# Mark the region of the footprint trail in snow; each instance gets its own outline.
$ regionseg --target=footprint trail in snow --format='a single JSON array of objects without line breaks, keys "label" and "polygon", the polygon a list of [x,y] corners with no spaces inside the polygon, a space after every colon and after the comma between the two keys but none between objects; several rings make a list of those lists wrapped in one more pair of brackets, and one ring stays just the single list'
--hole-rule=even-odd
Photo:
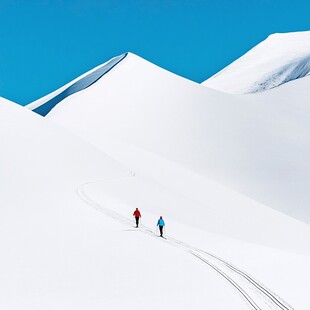
[{"label": "footprint trail in snow", "polygon": [[[278,296],[264,286],[248,274],[219,257],[201,249],[192,246],[172,237],[166,236],[163,241],[188,253],[215,271],[229,283],[243,298],[248,305],[250,309],[259,310],[294,310],[294,308]],[[77,188],[77,193],[80,198],[91,207],[125,225],[132,227],[132,220],[122,215],[99,204],[90,197],[86,192],[86,187],[92,184],[106,182],[110,179],[129,177],[134,176],[134,172],[127,175],[108,178],[106,180],[86,182]],[[145,225],[140,225],[138,232],[146,234],[152,237],[158,238],[158,234]]]}]

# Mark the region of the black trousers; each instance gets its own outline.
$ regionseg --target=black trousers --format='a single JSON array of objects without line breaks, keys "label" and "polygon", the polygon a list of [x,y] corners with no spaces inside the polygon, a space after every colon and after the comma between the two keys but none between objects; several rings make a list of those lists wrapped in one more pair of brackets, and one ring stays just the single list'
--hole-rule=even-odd
[{"label": "black trousers", "polygon": [[136,223],[137,228],[139,224],[139,217],[135,217]]},{"label": "black trousers", "polygon": [[160,236],[163,236],[163,226],[159,226]]}]

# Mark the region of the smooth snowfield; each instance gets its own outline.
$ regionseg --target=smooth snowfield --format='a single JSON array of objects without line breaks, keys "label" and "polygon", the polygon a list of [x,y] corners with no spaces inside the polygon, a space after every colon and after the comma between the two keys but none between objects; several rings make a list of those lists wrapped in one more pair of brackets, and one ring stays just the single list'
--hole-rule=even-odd
[{"label": "smooth snowfield", "polygon": [[237,94],[255,93],[264,91],[281,85],[296,79],[299,79],[310,74],[310,31],[304,32],[282,33],[278,33],[271,35],[265,40],[253,48],[251,50],[218,73],[213,76],[202,83],[204,86],[228,93]]},{"label": "smooth snowfield", "polygon": [[[306,121],[310,114],[310,106],[304,101],[300,101],[300,105],[305,113],[301,116],[304,121],[300,122],[296,115],[296,103],[291,101],[282,103],[280,95],[273,104],[262,101],[251,102],[246,98],[224,94],[207,88],[174,75],[132,54],[128,54],[125,59],[92,86],[65,99],[56,106],[47,116],[51,120],[69,129],[114,156],[122,156],[122,152],[126,152],[126,145],[121,152],[113,147],[113,143],[106,147],[109,139],[150,152],[185,167],[266,205],[304,221],[310,224],[310,214],[309,210],[310,194],[308,187],[310,180],[309,158],[310,154],[310,122]],[[125,164],[131,164],[133,157],[123,158]],[[294,99],[299,102],[298,96]]]},{"label": "smooth snowfield", "polygon": [[[305,307],[308,303],[307,293],[310,262],[308,257],[295,255],[291,253],[280,251],[270,248],[258,246],[253,243],[243,243],[236,240],[224,238],[187,226],[181,225],[173,221],[168,221],[168,239],[164,241],[171,246],[177,247],[198,259],[207,267],[214,269],[220,277],[224,279],[237,290],[250,309],[295,309],[278,295],[283,294],[292,301],[296,309]],[[125,192],[121,180],[126,180],[126,185],[136,181],[136,176],[120,177],[116,180],[106,180],[83,183],[79,188],[79,195],[88,205],[119,222],[132,226],[131,222],[127,215],[132,211],[130,205],[121,201],[119,197]],[[138,232],[155,238],[154,230],[150,229],[156,218],[151,208],[151,212],[145,212]],[[108,187],[110,183],[117,183],[119,190],[118,196],[102,194],[102,189]],[[264,278],[265,283],[271,284],[278,289],[276,293],[266,287],[258,279]],[[251,270],[252,275],[242,271],[241,266],[247,270]],[[297,271],[295,267],[301,268],[302,272]],[[113,205],[113,210],[109,209],[108,205]],[[286,280],[283,286],[283,279],[284,274]],[[166,212],[170,208],[161,208]],[[229,261],[222,259],[229,256]],[[238,267],[234,266],[233,262],[238,263]],[[142,199],[139,195],[136,201]],[[296,290],[296,283],[299,284]],[[204,248],[208,248],[207,252]]]},{"label": "smooth snowfield", "polygon": [[[10,103],[1,101],[0,106],[2,151],[1,155],[1,233],[0,238],[1,250],[0,265],[1,271],[0,290],[1,294],[0,305],[1,309],[119,309],[127,308],[138,309],[157,309],[160,305],[164,309],[170,309],[175,306],[181,309],[195,308],[203,309],[207,303],[224,310],[229,305],[236,309],[247,309],[246,304],[234,290],[211,269],[202,267],[200,262],[155,238],[149,238],[130,230],[131,228],[100,214],[82,201],[76,191],[79,185],[87,180],[109,178],[128,175],[129,171],[97,150],[29,111]],[[217,291],[223,291],[229,301],[224,301],[214,296]],[[205,298],[206,291],[214,292],[213,296]]]},{"label": "smooth snowfield", "polygon": [[[7,310],[26,309],[146,309],[206,309],[291,309],[295,306],[303,309],[308,301],[306,285],[309,277],[309,257],[218,236],[196,228],[179,224],[173,217],[165,218],[167,223],[167,240],[157,236],[155,226],[160,208],[155,204],[142,211],[142,226],[138,229],[134,228],[131,214],[140,199],[147,201],[148,192],[141,191],[130,204],[126,202],[126,186],[141,182],[140,177],[102,152],[43,118],[15,104],[0,100],[0,131],[2,144],[1,161],[1,191],[0,242],[2,254],[0,258],[0,307]],[[210,253],[225,259],[231,267],[211,256]],[[158,189],[168,198],[174,192]],[[278,276],[284,272],[287,282]],[[112,192],[116,185],[119,189],[118,193]],[[246,277],[235,271],[246,272]]]}]

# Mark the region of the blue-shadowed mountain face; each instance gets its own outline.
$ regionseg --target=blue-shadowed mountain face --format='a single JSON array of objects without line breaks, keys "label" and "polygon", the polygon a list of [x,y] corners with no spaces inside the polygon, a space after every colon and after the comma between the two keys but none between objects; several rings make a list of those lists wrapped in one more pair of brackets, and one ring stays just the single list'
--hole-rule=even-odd
[{"label": "blue-shadowed mountain face", "polygon": [[70,86],[69,86],[58,94],[45,102],[39,106],[33,109],[33,111],[45,117],[51,110],[53,108],[60,102],[64,99],[71,95],[89,87],[97,81],[104,75],[107,73],[126,57],[128,53],[126,53],[112,59],[108,62],[97,69],[95,71],[91,72],[74,83]]}]

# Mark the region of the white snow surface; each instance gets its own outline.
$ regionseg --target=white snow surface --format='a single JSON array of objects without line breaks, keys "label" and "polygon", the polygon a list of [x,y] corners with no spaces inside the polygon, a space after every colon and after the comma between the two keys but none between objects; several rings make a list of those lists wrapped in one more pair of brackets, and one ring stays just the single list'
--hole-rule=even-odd
[{"label": "white snow surface", "polygon": [[[24,108],[0,98],[0,132],[2,147],[0,154],[0,170],[1,184],[0,245],[3,254],[0,258],[0,309],[14,310],[59,309],[222,309],[291,310],[309,307],[310,247],[310,232],[308,203],[309,113],[307,79],[288,84],[267,93],[250,96],[233,96],[214,91],[165,71],[130,53],[127,57],[93,85],[64,99],[44,118]],[[155,225],[160,214],[166,220],[165,239],[159,238]],[[137,206],[143,213],[139,229],[134,227],[132,213]],[[48,99],[61,92],[56,90]],[[45,100],[37,101],[36,108]]]},{"label": "white snow surface", "polygon": [[[71,130],[88,141],[119,159],[122,154],[127,152],[127,146],[114,149],[115,144],[108,146],[108,140],[119,141],[118,145],[134,146],[137,150],[148,151],[217,182],[266,205],[304,221],[310,224],[310,194],[308,187],[310,180],[309,158],[310,154],[310,107],[307,101],[310,96],[307,86],[305,99],[300,99],[297,93],[293,101],[281,101],[282,93],[274,100],[249,100],[245,97],[232,96],[212,90],[172,74],[132,54],[128,54],[124,60],[92,86],[65,99],[50,112],[47,117],[57,123]],[[132,157],[122,158],[124,164],[131,166],[140,155],[136,154]],[[206,197],[203,187],[200,196]]]},{"label": "white snow surface", "polygon": [[303,31],[305,32],[279,33],[271,35],[265,40],[253,48],[251,50],[218,73],[213,76],[202,83],[204,86],[228,93],[237,94],[243,94],[261,92],[276,87],[293,80],[307,76],[310,72],[310,31]]},{"label": "white snow surface", "polygon": [[[0,257],[0,308],[9,310],[15,309],[143,309],[172,308],[187,309],[192,308],[203,309],[206,303],[223,310],[229,306],[236,309],[247,309],[247,304],[229,283],[210,268],[184,250],[158,239],[157,235],[146,235],[133,228],[132,223],[128,224],[99,212],[84,202],[78,194],[78,190],[87,180],[110,180],[131,177],[131,172],[98,150],[26,109],[1,100],[0,105],[0,118],[2,149],[1,156],[1,191],[0,242],[2,255]],[[205,291],[214,292],[220,291],[227,296],[227,300],[221,300],[215,296],[205,297]],[[112,200],[108,205],[112,212],[116,211],[117,204]],[[100,188],[100,197],[106,197]]]},{"label": "white snow surface", "polygon": [[[155,191],[162,199],[180,195],[133,173],[97,149],[41,117],[17,105],[0,100],[0,131],[2,144],[1,161],[1,191],[0,242],[2,254],[0,258],[0,307],[7,310],[64,309],[179,309],[253,309],[253,305],[258,309],[294,309],[287,302],[303,310],[308,302],[307,290],[310,262],[308,256],[232,239],[208,232],[207,226],[198,230],[192,223],[180,224],[169,210],[169,205],[164,206],[148,199],[150,191]],[[168,239],[160,239],[154,227],[160,210],[164,212],[167,226],[165,233]],[[131,216],[133,209],[142,202],[148,202],[142,212],[142,224],[140,228],[134,228]],[[147,189],[136,195],[130,190],[141,183]],[[188,209],[180,205],[178,213],[188,214]],[[190,207],[193,216],[198,207],[193,203]],[[222,261],[218,257],[225,259],[229,264]],[[281,278],[284,272],[286,281]]]}]

